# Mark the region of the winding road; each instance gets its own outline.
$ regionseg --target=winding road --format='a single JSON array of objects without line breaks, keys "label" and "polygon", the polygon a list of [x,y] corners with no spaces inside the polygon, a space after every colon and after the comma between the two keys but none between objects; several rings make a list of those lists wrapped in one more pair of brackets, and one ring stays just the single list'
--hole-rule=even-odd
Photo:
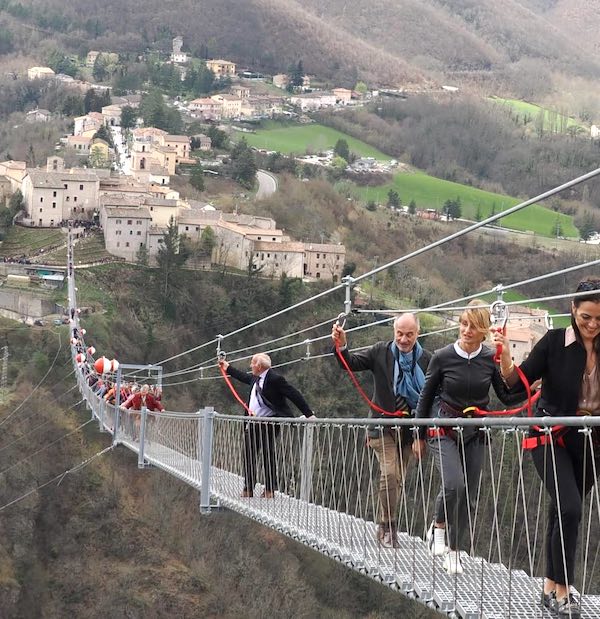
[{"label": "winding road", "polygon": [[256,198],[259,199],[265,198],[273,194],[277,189],[277,180],[275,176],[268,172],[264,170],[258,170],[256,175],[258,182],[258,189],[256,194]]}]

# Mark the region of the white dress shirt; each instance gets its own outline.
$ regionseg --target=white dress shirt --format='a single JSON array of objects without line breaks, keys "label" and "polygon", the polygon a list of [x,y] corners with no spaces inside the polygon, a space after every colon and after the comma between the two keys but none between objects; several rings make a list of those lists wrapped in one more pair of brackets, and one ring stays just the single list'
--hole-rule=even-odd
[{"label": "white dress shirt", "polygon": [[250,396],[249,407],[253,414],[259,417],[264,417],[273,416],[273,411],[265,403],[263,399],[258,393],[257,386],[262,390],[266,376],[269,370],[267,369],[259,375],[258,380],[253,385]]}]

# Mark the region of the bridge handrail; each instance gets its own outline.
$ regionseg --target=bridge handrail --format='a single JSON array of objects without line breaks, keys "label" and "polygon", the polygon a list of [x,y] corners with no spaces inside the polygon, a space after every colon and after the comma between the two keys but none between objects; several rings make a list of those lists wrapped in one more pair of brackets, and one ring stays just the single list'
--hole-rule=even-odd
[{"label": "bridge handrail", "polygon": [[392,419],[378,418],[330,418],[304,419],[297,417],[276,417],[260,418],[237,415],[222,414],[215,412],[215,417],[226,420],[243,419],[247,421],[275,422],[279,423],[329,425],[339,426],[343,425],[371,427],[387,426],[392,427],[400,426],[419,427],[429,426],[448,427],[475,427],[522,428],[534,426],[549,428],[559,425],[563,426],[588,428],[600,426],[600,416],[587,415],[583,416],[554,417],[550,416],[538,417],[508,417],[448,418],[396,418]]}]

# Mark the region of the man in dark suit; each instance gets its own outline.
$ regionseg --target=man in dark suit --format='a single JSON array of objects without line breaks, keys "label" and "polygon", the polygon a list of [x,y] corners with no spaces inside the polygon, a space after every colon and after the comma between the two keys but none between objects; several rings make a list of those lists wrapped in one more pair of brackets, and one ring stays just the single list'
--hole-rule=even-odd
[{"label": "man in dark suit", "polygon": [[[219,361],[220,366],[233,378],[252,386],[247,403],[250,413],[245,414],[264,419],[271,417],[294,417],[287,400],[291,400],[306,418],[315,417],[313,412],[300,392],[286,381],[285,377],[271,370],[271,358],[266,354],[260,353],[253,356],[251,360],[251,374],[233,368],[226,360]],[[261,452],[265,471],[265,487],[262,498],[273,498],[277,486],[276,463],[276,441],[280,428],[277,423],[246,423],[244,435],[245,449],[244,468],[245,482],[242,497],[252,497],[256,480],[256,458],[259,451]]]},{"label": "man in dark suit", "polygon": [[[381,341],[366,349],[352,353],[348,352],[346,334],[343,328],[336,323],[332,329],[332,340],[353,372],[368,370],[372,372],[374,383],[372,402],[378,407],[389,413],[390,417],[396,412],[405,411],[409,416],[416,406],[431,356],[417,341],[420,326],[417,316],[411,313],[405,313],[394,319],[394,340],[385,342]],[[383,547],[397,547],[397,513],[403,476],[409,461],[413,437],[408,427],[396,428],[389,426],[370,426],[368,430],[368,444],[374,451],[379,463],[380,470],[379,493],[379,523],[376,537]],[[372,408],[369,413],[371,418],[384,418],[385,414]],[[336,353],[337,362],[343,367],[342,363]]]}]

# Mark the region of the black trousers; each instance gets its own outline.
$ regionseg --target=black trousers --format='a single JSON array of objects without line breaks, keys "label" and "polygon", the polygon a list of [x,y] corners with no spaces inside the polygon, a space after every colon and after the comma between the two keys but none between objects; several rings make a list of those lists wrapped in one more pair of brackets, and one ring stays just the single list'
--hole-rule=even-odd
[{"label": "black trousers", "polygon": [[565,447],[558,447],[555,440],[553,447],[549,443],[539,446],[532,450],[533,463],[550,497],[548,512],[545,546],[546,560],[546,577],[562,585],[574,585],[574,571],[579,525],[581,518],[583,501],[595,482],[592,465],[592,456],[589,444],[585,444],[586,440],[585,435],[572,428],[563,435]]},{"label": "black trousers", "polygon": [[435,503],[435,521],[446,524],[450,550],[470,549],[470,532],[469,509],[472,519],[474,515],[474,503],[483,463],[484,449],[483,434],[476,428],[464,428],[462,441],[447,435],[428,439],[428,445],[434,459],[434,464],[440,473],[442,484]]},{"label": "black trousers", "polygon": [[256,481],[256,465],[257,455],[261,453],[265,476],[265,490],[272,491],[277,489],[276,456],[276,441],[280,428],[278,424],[263,422],[245,423],[244,438],[244,475],[245,479],[244,490],[253,492]]}]

